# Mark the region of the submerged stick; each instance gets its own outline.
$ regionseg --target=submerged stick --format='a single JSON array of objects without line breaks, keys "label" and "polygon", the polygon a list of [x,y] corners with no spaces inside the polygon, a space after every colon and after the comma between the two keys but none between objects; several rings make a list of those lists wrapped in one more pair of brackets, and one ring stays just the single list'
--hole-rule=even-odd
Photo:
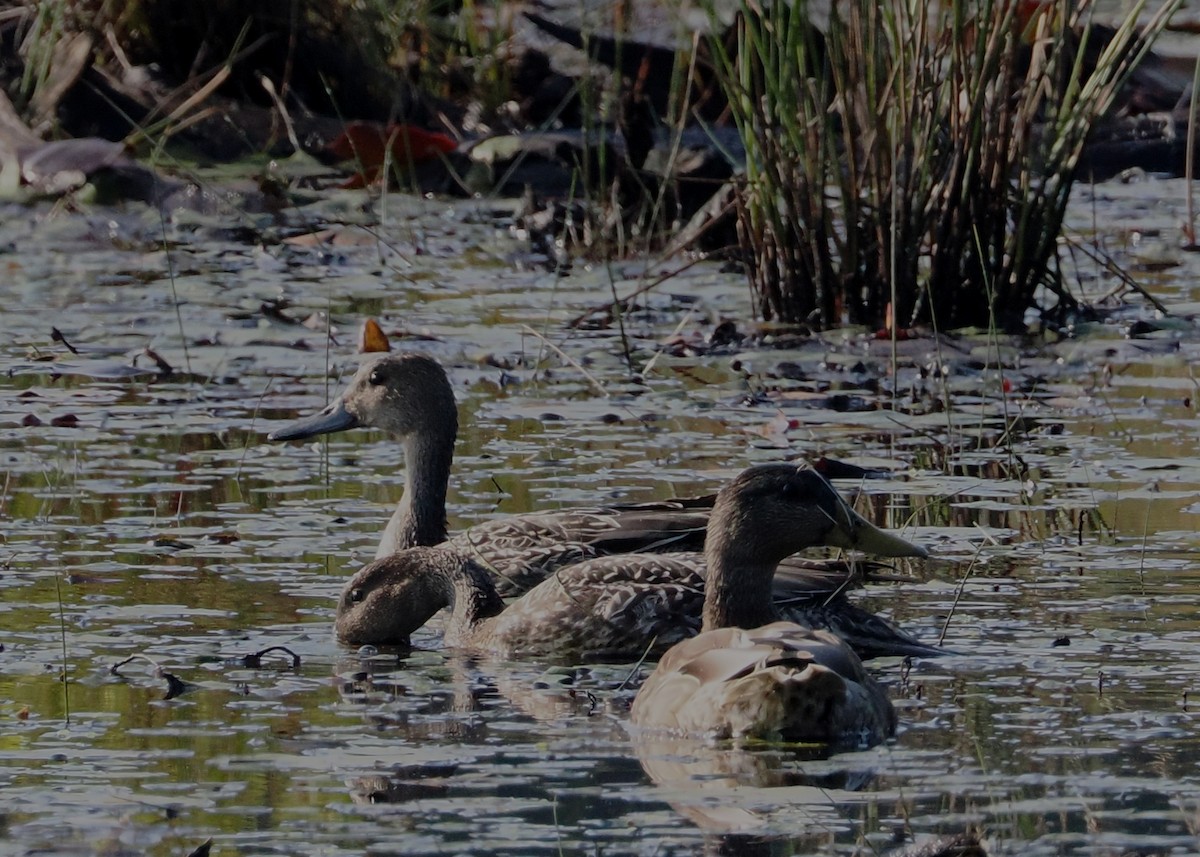
[{"label": "submerged stick", "polygon": [[64,605],[62,595],[60,574],[55,574],[55,587],[59,611],[61,644],[63,661],[62,665],[61,678],[63,689],[64,721],[68,726],[70,722],[69,683],[67,668],[67,638]]},{"label": "submerged stick", "polygon": [[[977,561],[979,553],[979,549],[977,549],[976,554],[957,586],[954,599],[942,627],[937,644],[939,647],[944,645],[944,641],[954,614],[964,592],[966,583],[970,578]],[[982,548],[982,544],[978,547]]]},{"label": "submerged stick", "polygon": [[607,398],[609,393],[599,380],[573,358],[552,342],[544,335],[528,325],[522,324],[520,328],[536,338],[553,351],[562,359],[581,373],[596,389],[601,395]]},{"label": "submerged stick", "polygon": [[294,671],[299,669],[301,662],[300,656],[286,646],[280,645],[272,645],[255,653],[249,654],[244,656],[240,659],[244,665],[250,668],[255,669],[261,668],[263,656],[275,651],[286,653],[291,658],[291,667]]},{"label": "submerged stick", "polygon": [[[706,259],[702,257],[697,257],[675,270],[662,275],[649,283],[636,289],[625,297],[620,299],[620,303],[626,304],[633,299],[652,290],[665,282],[669,281],[690,268]],[[567,322],[567,327],[576,328],[593,315],[613,310],[614,302],[610,301],[594,306]]]},{"label": "submerged stick", "polygon": [[650,642],[640,658],[633,666],[628,674],[622,682],[616,687],[615,692],[619,692],[628,686],[650,655],[657,641],[657,634]]}]

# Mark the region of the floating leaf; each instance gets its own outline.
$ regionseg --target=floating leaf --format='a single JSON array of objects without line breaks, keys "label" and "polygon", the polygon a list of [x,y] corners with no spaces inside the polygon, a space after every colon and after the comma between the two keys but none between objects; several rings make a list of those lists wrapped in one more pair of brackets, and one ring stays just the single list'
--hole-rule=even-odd
[{"label": "floating leaf", "polygon": [[355,161],[356,171],[344,186],[350,188],[365,187],[380,181],[385,165],[390,164],[402,169],[408,166],[432,160],[457,148],[457,142],[445,135],[404,124],[392,124],[385,127],[372,122],[350,122],[345,129],[323,152],[332,161]]},{"label": "floating leaf", "polygon": [[790,442],[787,437],[787,431],[799,427],[800,423],[787,417],[783,412],[776,410],[776,416],[764,424],[749,427],[745,428],[745,432],[764,438],[776,447],[785,448],[790,446]]},{"label": "floating leaf", "polygon": [[364,321],[359,338],[359,349],[360,353],[390,352],[390,345],[387,337],[378,322],[373,319],[369,318]]}]

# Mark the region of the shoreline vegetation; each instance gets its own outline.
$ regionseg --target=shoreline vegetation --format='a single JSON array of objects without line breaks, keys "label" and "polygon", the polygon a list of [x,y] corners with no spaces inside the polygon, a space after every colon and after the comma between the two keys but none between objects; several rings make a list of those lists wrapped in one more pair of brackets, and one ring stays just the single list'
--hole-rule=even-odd
[{"label": "shoreline vegetation", "polygon": [[762,320],[805,330],[862,324],[895,339],[913,328],[943,330],[971,327],[1014,332],[1064,324],[1090,312],[1064,272],[1061,255],[1087,243],[1064,233],[1063,218],[1073,185],[1133,167],[1184,171],[1191,73],[1151,52],[1181,2],[1135,3],[1116,22],[1097,23],[1092,3],[1000,1],[930,8],[898,2],[739,4],[735,13],[707,4],[708,34],[680,27],[678,44],[654,44],[629,33],[628,8],[617,6],[609,27],[584,28],[514,4],[267,3],[250,10],[230,2],[105,4],[61,1],[37,4],[9,3],[0,12],[0,196],[12,199],[90,192],[100,202],[134,198],[171,208],[189,185],[185,165],[265,156],[308,159],[301,178],[262,182],[265,207],[285,207],[295,191],[392,185],[417,193],[525,197],[521,221],[552,267],[564,268],[573,257],[608,259],[686,251],[721,258],[745,269]]}]

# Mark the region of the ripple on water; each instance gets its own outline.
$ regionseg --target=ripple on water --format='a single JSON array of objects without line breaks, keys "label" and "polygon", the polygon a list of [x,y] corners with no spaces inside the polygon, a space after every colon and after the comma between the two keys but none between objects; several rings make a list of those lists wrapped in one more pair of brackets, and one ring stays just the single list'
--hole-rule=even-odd
[{"label": "ripple on water", "polygon": [[[578,266],[567,279],[511,270],[512,240],[460,207],[392,196],[388,254],[350,244],[332,255],[279,250],[281,233],[363,218],[361,194],[346,194],[260,227],[263,251],[230,242],[226,216],[167,225],[178,277],[172,294],[158,216],[128,211],[101,229],[78,217],[18,215],[0,222],[0,242],[21,242],[0,294],[0,384],[9,394],[0,413],[0,777],[5,799],[1,854],[188,853],[211,835],[218,853],[590,854],[853,853],[980,826],[991,854],[1191,853],[1200,792],[1194,768],[1199,730],[1192,703],[1200,642],[1195,510],[1200,483],[1188,361],[1142,347],[1117,330],[995,349],[987,337],[905,342],[897,365],[860,331],[839,332],[788,347],[654,355],[674,335],[701,346],[713,319],[751,317],[742,281],[699,264],[626,317],[632,372],[612,330],[570,334],[559,324],[610,295],[609,271]],[[353,654],[332,640],[333,605],[346,577],[367,558],[404,482],[398,446],[379,432],[354,432],[316,444],[266,445],[262,437],[276,422],[320,408],[355,364],[353,332],[367,314],[421,336],[395,337],[397,347],[427,350],[448,363],[464,417],[448,511],[452,529],[492,515],[615,499],[632,501],[707,493],[748,463],[825,455],[891,471],[887,479],[840,482],[874,519],[905,526],[939,558],[898,568],[913,578],[870,585],[862,602],[956,653],[943,659],[871,664],[897,702],[902,727],[895,743],[821,760],[779,747],[641,746],[622,729],[639,672],[632,665],[576,672],[442,655],[436,623],[414,637],[422,652]],[[1200,261],[1184,256],[1178,280],[1159,285],[1187,298]],[[545,334],[574,361],[561,361],[522,325],[550,318]],[[140,352],[148,343],[181,374],[163,379]],[[83,354],[68,355],[49,338],[52,322]],[[1179,188],[1155,183],[1165,215]],[[279,314],[260,309],[281,294],[294,302]],[[893,410],[888,380],[906,392]]]}]

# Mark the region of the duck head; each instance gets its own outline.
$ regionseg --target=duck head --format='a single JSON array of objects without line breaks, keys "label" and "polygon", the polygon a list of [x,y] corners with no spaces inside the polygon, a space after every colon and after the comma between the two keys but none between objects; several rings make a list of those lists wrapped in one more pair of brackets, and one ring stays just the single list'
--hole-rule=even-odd
[{"label": "duck head", "polygon": [[340,396],[319,413],[272,432],[267,439],[274,441],[298,440],[360,427],[380,429],[402,438],[414,435],[431,434],[454,437],[457,431],[457,410],[452,390],[444,370],[433,358],[418,353],[387,354],[363,364]]}]

